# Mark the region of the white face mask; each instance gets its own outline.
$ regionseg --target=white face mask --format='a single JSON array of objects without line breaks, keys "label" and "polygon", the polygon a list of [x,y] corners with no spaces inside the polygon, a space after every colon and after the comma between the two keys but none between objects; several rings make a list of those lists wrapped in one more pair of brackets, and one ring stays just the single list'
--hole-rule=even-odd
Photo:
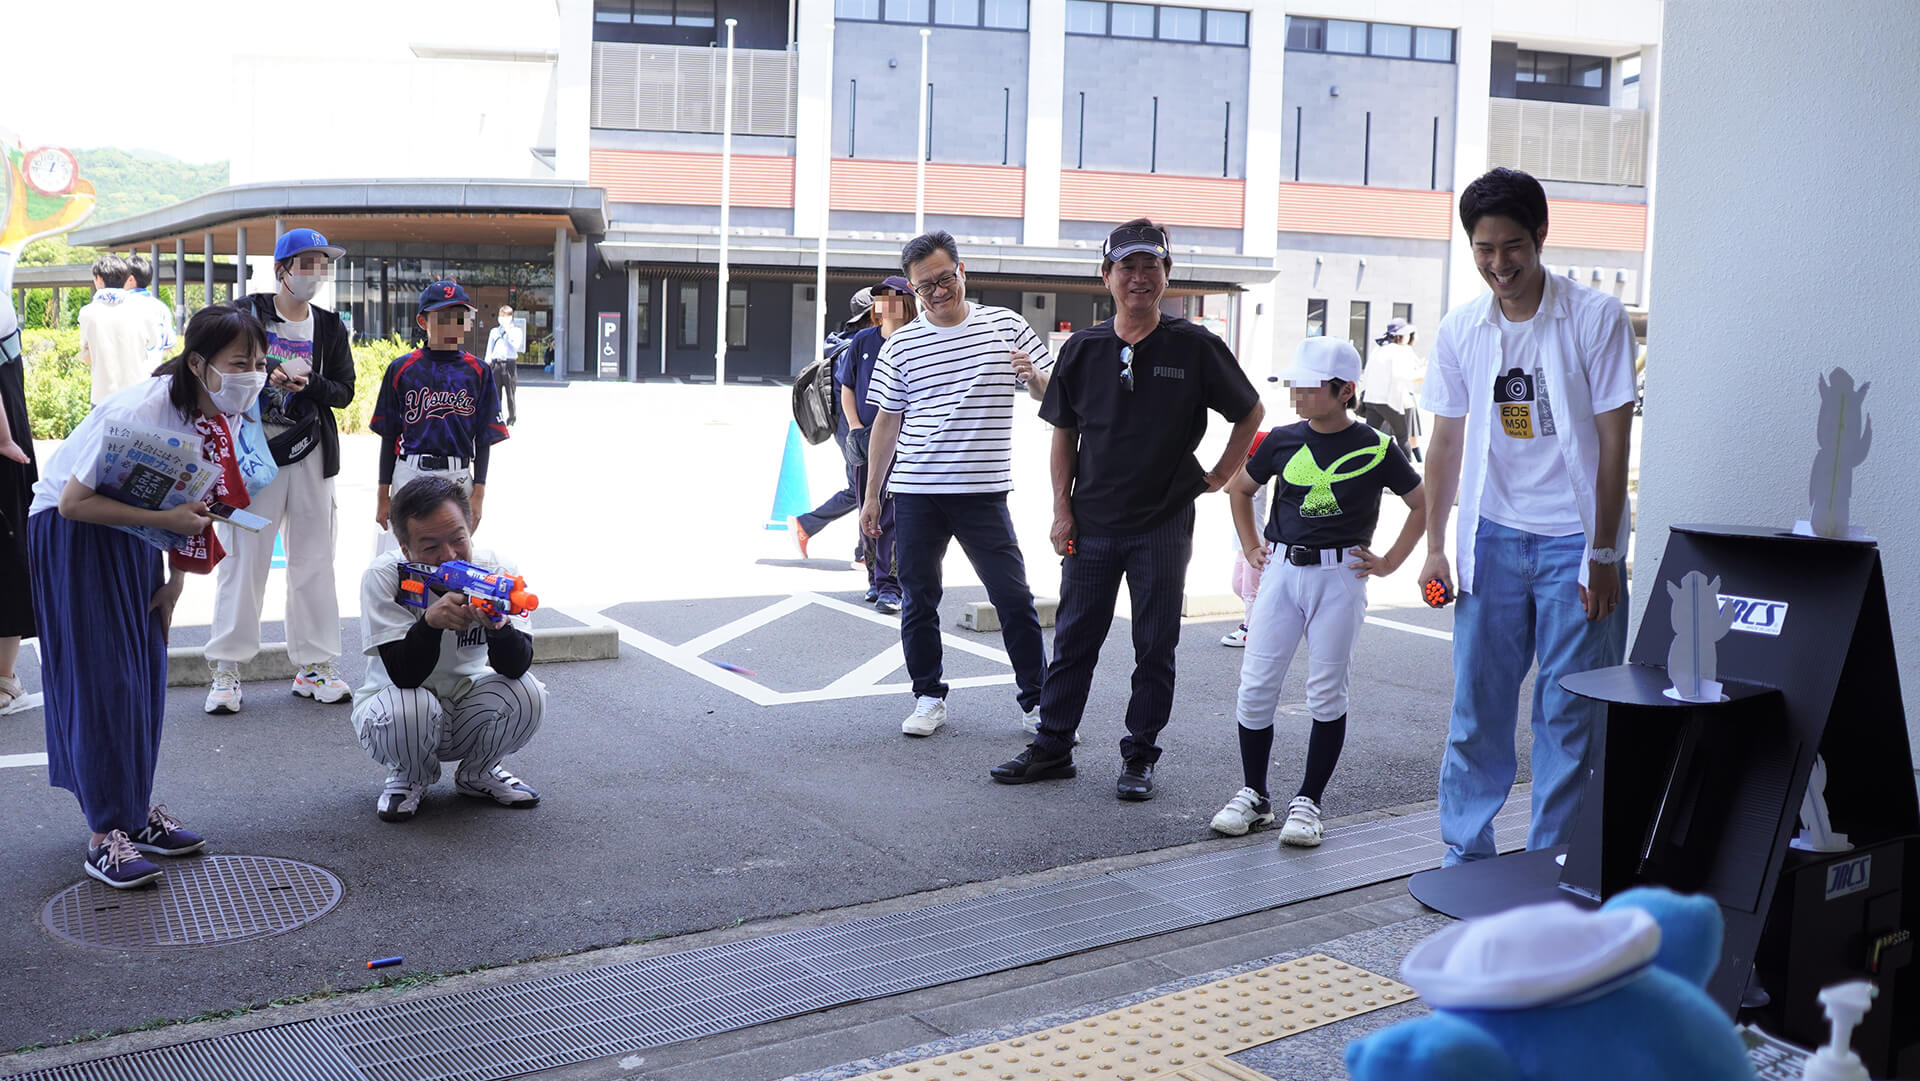
[{"label": "white face mask", "polygon": [[209,394],[218,409],[225,415],[238,415],[251,408],[264,388],[268,374],[260,370],[241,373],[219,372],[221,383],[218,389],[209,388]]},{"label": "white face mask", "polygon": [[324,273],[302,273],[289,271],[285,279],[286,290],[289,295],[302,302],[310,301],[316,294],[325,277]]}]

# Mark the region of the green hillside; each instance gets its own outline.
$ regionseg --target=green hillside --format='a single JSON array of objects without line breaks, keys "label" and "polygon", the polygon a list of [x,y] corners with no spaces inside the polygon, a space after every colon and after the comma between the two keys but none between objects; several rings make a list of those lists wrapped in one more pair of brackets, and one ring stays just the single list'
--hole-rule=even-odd
[{"label": "green hillside", "polygon": [[93,182],[99,202],[88,224],[97,224],[156,209],[227,185],[229,173],[228,163],[192,164],[152,151],[130,151],[114,148],[76,150],[82,176]]}]

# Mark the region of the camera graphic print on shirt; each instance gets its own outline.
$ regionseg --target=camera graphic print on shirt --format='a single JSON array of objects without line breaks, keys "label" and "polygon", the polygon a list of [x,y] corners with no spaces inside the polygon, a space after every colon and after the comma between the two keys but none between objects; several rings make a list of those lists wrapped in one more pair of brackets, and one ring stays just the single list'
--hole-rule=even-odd
[{"label": "camera graphic print on shirt", "polygon": [[1378,444],[1345,453],[1324,468],[1319,465],[1307,445],[1300,446],[1281,471],[1282,479],[1289,484],[1309,489],[1300,502],[1299,513],[1302,518],[1317,518],[1338,516],[1344,512],[1332,490],[1335,483],[1360,477],[1385,461],[1391,437],[1381,433]]},{"label": "camera graphic print on shirt", "polygon": [[1531,374],[1516,366],[1496,376],[1493,389],[1493,401],[1501,420],[1502,429],[1509,438],[1528,439],[1557,434],[1543,372],[1537,366]]}]

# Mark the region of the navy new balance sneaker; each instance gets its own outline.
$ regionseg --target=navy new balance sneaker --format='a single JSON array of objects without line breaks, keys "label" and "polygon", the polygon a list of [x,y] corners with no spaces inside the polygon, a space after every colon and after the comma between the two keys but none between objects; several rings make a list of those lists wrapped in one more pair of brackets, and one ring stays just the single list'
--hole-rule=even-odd
[{"label": "navy new balance sneaker", "polygon": [[129,889],[144,885],[161,877],[162,869],[140,855],[124,830],[109,831],[103,844],[89,847],[84,866],[88,875],[115,889]]}]

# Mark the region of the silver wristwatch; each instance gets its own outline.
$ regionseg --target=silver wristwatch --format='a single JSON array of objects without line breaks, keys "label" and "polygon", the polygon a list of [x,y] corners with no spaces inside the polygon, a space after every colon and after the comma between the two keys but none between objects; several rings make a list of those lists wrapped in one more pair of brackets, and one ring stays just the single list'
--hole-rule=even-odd
[{"label": "silver wristwatch", "polygon": [[1603,565],[1611,565],[1620,562],[1624,557],[1624,553],[1621,549],[1596,547],[1591,550],[1589,558],[1591,562]]}]

